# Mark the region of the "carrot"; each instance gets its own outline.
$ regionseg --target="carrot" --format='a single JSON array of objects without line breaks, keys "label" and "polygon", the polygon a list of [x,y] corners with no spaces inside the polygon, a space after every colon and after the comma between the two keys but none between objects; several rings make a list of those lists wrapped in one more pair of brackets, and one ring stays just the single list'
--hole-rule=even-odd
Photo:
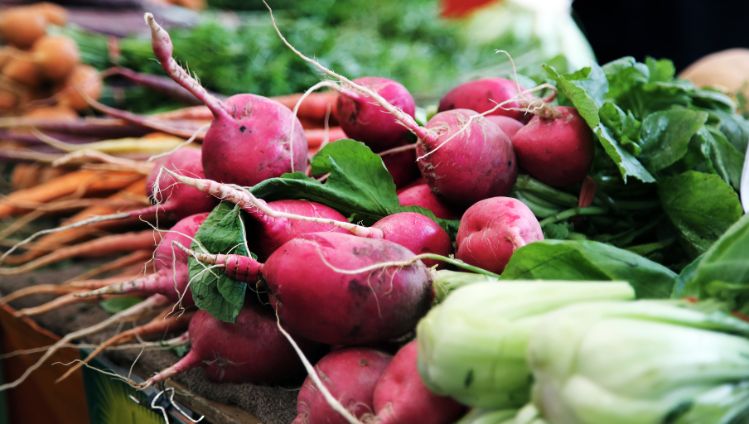
[{"label": "carrot", "polygon": [[19,163],[14,168],[11,175],[11,186],[15,192],[15,190],[25,189],[36,185],[37,177],[40,172],[42,165],[31,163]]},{"label": "carrot", "polygon": [[4,10],[0,16],[0,37],[7,42],[19,48],[28,48],[38,39],[45,35],[47,23],[45,16],[30,8],[24,7],[16,7]]},{"label": "carrot", "polygon": [[75,365],[63,374],[56,382],[60,382],[69,376],[81,367],[85,365],[109,347],[125,343],[147,335],[153,334],[164,333],[180,329],[184,329],[192,318],[193,312],[186,313],[178,316],[168,317],[170,311],[167,309],[152,320],[145,324],[141,325],[120,333],[110,338],[102,343],[83,360]]},{"label": "carrot", "polygon": [[341,127],[334,127],[327,129],[305,129],[305,135],[307,139],[309,148],[311,149],[319,147],[325,143],[335,141],[343,138],[347,138]]},{"label": "carrot", "polygon": [[87,170],[72,172],[31,188],[14,192],[0,201],[0,219],[16,214],[24,210],[24,204],[45,203],[75,193],[100,193],[120,189],[141,178],[139,174],[123,172],[103,172]]},{"label": "carrot", "polygon": [[69,73],[61,89],[55,96],[58,100],[59,104],[70,107],[79,111],[89,109],[89,99],[96,99],[100,98],[102,89],[102,82],[98,71],[94,68],[88,65],[77,65]]},{"label": "carrot", "polygon": [[35,42],[31,50],[33,60],[42,75],[50,80],[58,81],[67,78],[71,73],[79,62],[80,58],[80,54],[76,42],[68,37],[60,35],[50,35],[42,37]]},{"label": "carrot", "polygon": [[63,27],[67,22],[68,16],[66,9],[56,4],[48,2],[40,2],[26,6],[30,9],[44,16],[48,23]]},{"label": "carrot", "polygon": [[18,55],[11,59],[7,65],[3,67],[2,76],[7,79],[18,83],[30,88],[35,87],[40,84],[42,76],[30,53],[20,52]]},{"label": "carrot", "polygon": [[[337,101],[338,95],[336,92],[323,92],[321,93],[312,93],[303,101],[298,110],[298,116],[313,120],[324,121],[334,108]],[[303,94],[296,93],[288,95],[272,97],[272,99],[281,103],[292,110]]]},{"label": "carrot", "polygon": [[18,275],[27,272],[64,260],[76,257],[105,257],[114,253],[153,248],[160,238],[159,233],[150,230],[105,236],[75,245],[63,247],[48,254],[16,267],[10,267],[0,268],[0,275]]},{"label": "carrot", "polygon": [[132,269],[136,272],[143,270],[145,265],[151,258],[153,254],[153,250],[138,250],[112,261],[97,267],[90,269],[83,273],[69,279],[63,284],[73,284],[79,281],[90,279],[99,275],[111,272],[111,271],[120,270],[127,272]]}]

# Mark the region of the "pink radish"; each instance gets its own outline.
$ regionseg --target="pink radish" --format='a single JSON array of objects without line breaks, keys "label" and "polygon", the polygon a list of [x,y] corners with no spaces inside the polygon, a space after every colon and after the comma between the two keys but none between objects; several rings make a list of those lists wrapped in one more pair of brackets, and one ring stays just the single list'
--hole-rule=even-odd
[{"label": "pink radish", "polygon": [[[175,364],[161,371],[147,380],[141,387],[148,387],[193,368],[203,366],[209,380],[219,382],[238,382],[260,384],[279,384],[291,382],[303,372],[303,367],[292,347],[277,328],[275,317],[256,306],[245,306],[238,315],[235,324],[222,322],[204,311],[198,311],[191,320],[189,326],[190,351]],[[317,350],[316,345],[298,338],[294,339],[307,352]]]},{"label": "pink radish", "polygon": [[154,54],[168,75],[206,105],[213,115],[214,119],[203,141],[203,163],[206,176],[219,181],[246,186],[250,186],[269,178],[279,176],[283,173],[307,169],[307,143],[301,123],[288,108],[273,100],[252,94],[239,94],[222,101],[209,93],[172,58],[173,47],[169,34],[158,25],[151,14],[146,14],[145,19],[151,29]]},{"label": "pink radish", "polygon": [[[451,242],[450,237],[444,229],[432,219],[419,213],[409,212],[403,212],[387,216],[374,223],[371,227],[381,230],[385,239],[405,247],[415,254],[434,253],[443,256],[448,256],[451,251]],[[424,264],[428,266],[438,265],[436,260],[423,260]]]},{"label": "pink radish", "polygon": [[325,232],[302,235],[287,242],[272,254],[262,264],[250,257],[230,254],[211,255],[189,252],[204,264],[221,265],[228,276],[237,280],[250,281],[261,275],[270,292],[270,300],[285,327],[292,332],[312,341],[334,345],[348,345],[386,341],[400,336],[413,329],[417,321],[430,308],[433,295],[429,270],[408,249],[390,241],[364,238],[342,233]]},{"label": "pink radish", "polygon": [[399,191],[398,196],[400,205],[405,206],[418,206],[432,211],[436,217],[444,219],[453,219],[457,215],[436,196],[434,194],[426,183],[422,183],[405,188]]},{"label": "pink radish", "polygon": [[420,177],[419,169],[416,164],[415,144],[407,144],[379,153],[386,168],[391,175],[396,186],[396,188],[400,188],[412,182]]},{"label": "pink radish", "polygon": [[439,112],[455,109],[469,109],[481,113],[486,112],[494,108],[500,103],[506,102],[503,106],[490,113],[505,116],[518,120],[523,120],[525,115],[521,109],[522,105],[519,96],[520,92],[519,87],[516,83],[508,79],[496,77],[497,78],[486,78],[468,82],[455,87],[441,98],[438,108]]},{"label": "pink radish", "polygon": [[457,248],[456,257],[468,263],[496,273],[501,273],[514,251],[521,247],[534,241],[543,240],[543,234],[539,223],[529,208],[519,200],[507,197],[495,197],[480,201],[468,208],[461,219],[456,240]]},{"label": "pink radish", "polygon": [[547,107],[531,119],[529,123],[515,133],[512,137],[512,143],[518,159],[520,166],[532,176],[542,182],[555,187],[564,187],[581,182],[585,177],[592,163],[594,142],[592,132],[573,107]]},{"label": "pink radish", "polygon": [[[325,356],[315,365],[315,369],[324,385],[335,399],[355,417],[360,418],[373,412],[373,391],[378,380],[392,358],[390,355],[376,350],[364,348],[349,348],[331,352]],[[347,420],[337,412],[331,408],[312,380],[309,376],[302,386],[297,399],[297,415],[292,424],[348,424]]]},{"label": "pink radish", "polygon": [[506,116],[500,115],[487,115],[486,119],[494,123],[499,126],[508,137],[512,140],[512,138],[520,129],[524,127],[524,123],[512,118]]},{"label": "pink radish", "polygon": [[385,370],[375,386],[373,397],[373,405],[376,416],[374,421],[379,424],[394,424],[409,423],[432,424],[449,424],[455,422],[465,411],[465,407],[448,397],[435,395],[425,386],[420,377],[417,364],[418,346],[415,340],[403,346],[396,354]]},{"label": "pink radish", "polygon": [[449,201],[456,204],[468,205],[485,198],[507,194],[513,185],[516,175],[516,162],[510,141],[497,125],[489,122],[482,116],[475,112],[464,109],[456,109],[439,113],[432,118],[425,127],[421,127],[408,113],[393,105],[376,92],[328,69],[313,59],[306,56],[290,44],[277,27],[271,10],[271,17],[274,28],[282,42],[298,56],[324,73],[336,79],[347,88],[369,97],[418,138],[417,145],[418,164],[421,172],[434,192]]},{"label": "pink radish", "polygon": [[[401,144],[404,137],[408,135],[408,130],[398,123],[389,112],[382,108],[371,98],[361,93],[343,90],[339,95],[334,113],[337,120],[348,137],[366,143],[373,151],[378,152]],[[411,94],[402,84],[386,78],[376,77],[365,77],[354,80],[356,84],[367,87],[377,93],[391,104],[413,118],[415,110],[415,102]]]}]

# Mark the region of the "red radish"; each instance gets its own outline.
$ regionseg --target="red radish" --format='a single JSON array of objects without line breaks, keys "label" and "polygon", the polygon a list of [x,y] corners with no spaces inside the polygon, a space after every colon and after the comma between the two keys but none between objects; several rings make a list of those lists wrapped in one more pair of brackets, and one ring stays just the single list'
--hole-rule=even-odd
[{"label": "red radish", "polygon": [[[348,137],[365,143],[375,152],[381,151],[400,144],[408,132],[389,112],[381,107],[372,98],[360,93],[345,90],[339,94],[335,112],[335,117]],[[415,112],[415,102],[411,94],[402,84],[390,79],[379,77],[364,77],[353,80],[356,84],[367,87],[409,116],[413,117]]]},{"label": "red radish", "polygon": [[499,126],[508,137],[512,140],[512,138],[524,125],[523,123],[515,119],[506,116],[500,115],[489,115],[485,118]]},{"label": "red radish", "polygon": [[378,381],[374,389],[373,400],[374,411],[376,415],[375,422],[382,424],[418,423],[423,424],[449,424],[455,422],[465,411],[465,407],[448,397],[435,395],[425,386],[420,377],[417,364],[418,348],[416,339],[403,346],[396,354]]},{"label": "red radish", "polygon": [[[278,329],[275,318],[269,313],[261,310],[256,306],[244,306],[234,323],[222,322],[204,311],[198,311],[189,322],[190,352],[176,363],[153,376],[140,386],[147,387],[199,366],[203,366],[209,380],[219,382],[266,384],[279,384],[291,382],[303,372],[303,368],[294,350]],[[304,350],[311,351],[316,349],[316,345],[298,338],[294,338]]]},{"label": "red radish", "polygon": [[414,144],[407,144],[379,153],[386,168],[391,175],[397,188],[404,187],[420,177],[419,169],[416,164],[416,153]]},{"label": "red radish", "polygon": [[592,132],[574,108],[562,106],[545,109],[533,118],[512,137],[512,143],[520,165],[529,174],[543,183],[556,187],[564,187],[581,182],[585,177],[590,167],[593,157],[593,139]]},{"label": "red radish", "polygon": [[209,213],[201,213],[184,218],[175,224],[163,237],[154,252],[154,264],[155,272],[139,278],[118,283],[85,293],[76,295],[80,298],[87,298],[104,294],[124,294],[128,293],[145,294],[160,294],[172,301],[179,301],[184,306],[190,306],[194,304],[188,285],[189,281],[188,256],[183,250],[177,247],[177,243],[188,247]]},{"label": "red radish", "polygon": [[328,231],[346,232],[363,237],[390,240],[405,246],[416,253],[427,252],[439,253],[449,251],[449,243],[443,243],[447,235],[434,221],[425,216],[413,217],[408,214],[394,214],[392,218],[386,218],[387,225],[365,227],[350,223],[338,212],[324,205],[303,200],[282,200],[269,203],[257,198],[248,191],[240,190],[232,186],[205,179],[190,178],[170,172],[178,181],[219,198],[236,204],[253,217],[258,224],[255,231],[251,231],[257,251],[262,256],[269,255],[284,243],[302,234]]},{"label": "red radish", "polygon": [[441,98],[438,108],[439,112],[455,109],[469,109],[481,113],[486,112],[494,108],[500,103],[506,102],[503,106],[493,111],[492,115],[502,115],[519,120],[523,120],[525,113],[519,109],[523,106],[519,97],[520,92],[519,87],[515,82],[504,78],[486,78],[468,82],[455,87]]},{"label": "red radish", "polygon": [[416,152],[422,159],[417,162],[422,173],[433,192],[454,204],[468,205],[489,197],[508,194],[514,184],[517,173],[517,166],[511,142],[498,126],[473,111],[465,109],[456,109],[436,114],[427,124],[426,129],[432,136],[421,137]]},{"label": "red radish", "polygon": [[318,62],[301,53],[288,42],[278,28],[271,12],[272,24],[282,42],[301,58],[326,74],[336,79],[349,89],[369,97],[418,138],[417,150],[419,169],[434,192],[452,203],[467,205],[488,197],[507,194],[513,185],[516,175],[516,162],[510,141],[498,127],[477,113],[466,109],[457,109],[438,113],[423,127],[419,126],[412,116],[393,105],[376,92],[326,68]]},{"label": "red radish", "polygon": [[[443,256],[448,256],[451,251],[451,242],[450,237],[444,229],[432,219],[422,214],[411,212],[403,212],[387,216],[374,223],[371,227],[382,230],[384,239],[398,244],[407,248],[415,254],[434,253]],[[439,264],[434,260],[423,260],[425,265],[430,266]]]},{"label": "red radish", "polygon": [[222,101],[211,95],[172,58],[173,47],[169,34],[158,25],[151,14],[146,14],[145,19],[151,28],[153,52],[168,75],[199,99],[211,110],[214,118],[203,140],[203,166],[207,177],[223,182],[247,186],[252,186],[266,179],[279,176],[283,173],[307,169],[307,144],[301,124],[291,111],[280,103],[264,97],[251,94],[239,94]]},{"label": "red radish", "polygon": [[[378,380],[392,358],[390,355],[376,350],[364,348],[349,348],[331,352],[326,355],[315,365],[315,369],[324,385],[335,399],[355,417],[360,418],[370,414],[373,409],[373,393]],[[348,424],[348,421],[330,406],[309,376],[302,386],[297,399],[297,415],[292,424]]]},{"label": "red radish", "polygon": [[399,203],[403,206],[420,206],[433,212],[437,218],[448,219],[453,219],[458,215],[449,208],[434,194],[426,183],[422,183],[402,189],[398,194]]},{"label": "red radish", "polygon": [[496,273],[501,273],[514,251],[523,246],[535,241],[543,240],[543,234],[539,223],[529,208],[519,200],[507,197],[495,197],[480,201],[468,208],[461,219],[456,240],[457,248],[456,257],[468,263]]},{"label": "red radish", "polygon": [[342,233],[325,232],[302,235],[287,242],[277,250],[262,264],[250,257],[238,255],[214,255],[189,252],[204,264],[220,264],[228,276],[240,281],[251,281],[261,275],[270,292],[270,300],[285,327],[294,333],[313,341],[334,345],[346,345],[386,341],[402,335],[412,329],[420,317],[429,309],[433,295],[429,271],[408,249],[390,241],[364,238]]}]

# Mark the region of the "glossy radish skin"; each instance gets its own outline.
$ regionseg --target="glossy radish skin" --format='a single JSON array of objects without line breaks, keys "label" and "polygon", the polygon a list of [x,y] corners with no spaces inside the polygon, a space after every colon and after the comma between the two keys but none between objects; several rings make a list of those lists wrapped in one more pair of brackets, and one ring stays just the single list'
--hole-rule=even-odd
[{"label": "glossy radish skin", "polygon": [[[408,135],[408,130],[403,126],[389,113],[376,104],[374,100],[358,93],[340,93],[334,113],[337,120],[348,137],[366,143],[373,151],[378,152],[400,144],[404,137]],[[411,94],[402,84],[386,78],[376,77],[362,77],[354,80],[354,82],[369,88],[376,92],[390,103],[412,117],[415,112],[415,102]]]},{"label": "glossy radish skin", "polygon": [[180,174],[196,178],[205,178],[201,160],[201,151],[197,149],[182,148],[155,162],[155,166],[147,178],[147,193],[149,198],[163,206],[156,211],[162,219],[171,220],[177,220],[187,216],[212,210],[216,203],[216,199],[192,187],[177,182],[174,177],[167,172],[163,172],[161,168],[166,168]]},{"label": "glossy radish skin", "polygon": [[456,257],[468,263],[496,273],[501,273],[514,251],[525,245],[544,238],[539,223],[529,208],[519,200],[507,197],[493,197],[476,203],[466,210],[461,219],[456,240],[457,248]]},{"label": "glossy radish skin", "polygon": [[523,123],[515,119],[506,116],[500,115],[487,115],[486,119],[498,125],[508,137],[512,140],[512,138],[520,129],[524,127]]},{"label": "glossy radish skin", "polygon": [[[446,231],[432,219],[422,214],[411,212],[402,212],[387,216],[374,223],[372,227],[382,230],[384,239],[398,244],[407,248],[414,254],[433,253],[445,256],[449,255],[451,251],[451,240]],[[438,265],[438,261],[430,260],[423,260],[424,264],[428,266]]]},{"label": "glossy radish skin", "polygon": [[[261,310],[256,306],[245,306],[240,312],[234,323],[222,322],[204,311],[198,311],[191,320],[189,325],[190,351],[174,365],[162,371],[148,381],[152,384],[161,381],[195,367],[203,366],[209,380],[219,382],[265,384],[282,384],[292,382],[304,372],[301,362],[289,343],[277,328],[275,317],[270,312]],[[293,338],[307,354],[318,349],[317,345],[297,337]]]},{"label": "glossy radish skin", "polygon": [[[249,237],[253,240],[252,245],[257,247],[257,252],[260,257],[266,258],[286,242],[302,234],[321,232],[347,232],[347,230],[328,224],[318,223],[293,219],[275,218],[257,213],[253,216],[260,225],[256,226],[257,231],[250,230]],[[347,222],[347,218],[334,209],[322,204],[305,200],[296,200],[291,199],[268,202],[268,206],[277,211],[313,217],[333,219],[338,221]]]},{"label": "glossy radish skin", "polygon": [[[516,158],[509,139],[496,124],[490,122],[473,111],[465,109],[456,109],[436,114],[427,124],[426,128],[437,136],[418,141],[417,154],[421,158],[417,163],[432,191],[452,204],[466,206],[486,198],[508,194],[514,184],[517,174]],[[466,125],[470,125],[465,131],[457,132]]]},{"label": "glossy radish skin", "polygon": [[416,156],[415,149],[411,149],[405,151],[384,155],[382,157],[383,162],[389,173],[390,173],[397,188],[403,187],[411,183],[420,177],[419,170],[416,163]]},{"label": "glossy radish skin", "polygon": [[398,351],[381,376],[374,390],[373,403],[377,424],[386,424],[417,423],[422,424],[450,424],[457,421],[460,416],[464,413],[466,408],[449,397],[435,395],[425,386],[420,377],[417,364],[418,350],[418,343],[414,340],[405,345]]},{"label": "glossy radish skin", "polygon": [[[315,369],[328,390],[340,403],[356,417],[361,418],[373,411],[373,393],[377,382],[393,357],[377,350],[362,348],[349,348],[331,352],[325,356],[315,365]],[[331,408],[309,376],[302,386],[297,399],[297,415],[292,424],[348,424],[345,418]]]},{"label": "glossy radish skin", "polygon": [[[485,112],[510,99],[518,99],[518,86],[513,81],[502,78],[487,78],[468,82],[455,87],[441,98],[438,108],[439,112],[455,109],[469,109],[481,113]],[[491,114],[501,115],[520,120],[524,119],[525,113],[520,110],[521,106],[520,101],[514,100],[507,103]]]},{"label": "glossy radish skin", "polygon": [[573,107],[555,107],[549,117],[538,115],[533,117],[528,124],[517,132],[511,139],[521,168],[543,183],[556,187],[565,187],[581,182],[587,174],[593,159],[593,138],[591,130]]},{"label": "glossy radish skin", "polygon": [[274,100],[251,94],[241,94],[230,97],[223,102],[225,109],[228,113],[215,116],[210,128],[205,136],[203,144],[203,163],[206,177],[221,182],[249,186],[254,185],[266,179],[279,176],[287,172],[305,170],[307,165],[307,143],[301,123],[290,110]]},{"label": "glossy radish skin", "polygon": [[426,183],[421,183],[402,189],[398,193],[399,204],[403,206],[418,206],[429,210],[434,213],[436,217],[444,219],[454,219],[457,215],[434,194]]},{"label": "glossy radish skin", "polygon": [[326,232],[303,235],[289,241],[273,253],[264,264],[261,271],[270,293],[270,300],[287,329],[310,340],[333,345],[345,345],[369,343],[393,339],[410,331],[429,308],[432,300],[431,282],[428,270],[420,260],[406,266],[393,266],[353,273],[346,272],[387,262],[411,260],[414,255],[406,248],[386,240],[365,238],[341,233]]}]

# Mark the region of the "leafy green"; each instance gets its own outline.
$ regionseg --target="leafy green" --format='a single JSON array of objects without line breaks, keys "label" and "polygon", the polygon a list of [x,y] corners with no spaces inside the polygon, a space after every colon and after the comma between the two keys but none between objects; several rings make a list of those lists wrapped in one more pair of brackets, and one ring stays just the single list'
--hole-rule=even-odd
[{"label": "leafy green", "polygon": [[703,126],[709,115],[705,112],[692,110],[681,107],[652,113],[642,121],[642,151],[641,156],[647,168],[652,172],[657,172],[671,165],[679,160],[686,154],[690,140]]},{"label": "leafy green", "polygon": [[627,281],[632,285],[638,298],[665,298],[669,297],[677,277],[675,273],[664,266],[628,251],[607,244],[591,241],[579,240],[573,241],[545,240],[529,244],[515,251],[502,274],[502,278],[512,280],[532,279],[553,280],[596,280]]},{"label": "leafy green", "polygon": [[663,208],[671,221],[679,230],[682,237],[696,253],[701,253],[708,249],[712,243],[720,237],[726,229],[739,219],[743,213],[737,194],[726,182],[717,175],[691,171],[663,179],[658,183],[659,193]]},{"label": "leafy green", "polygon": [[[191,292],[196,305],[222,321],[234,322],[243,305],[248,282],[237,282],[226,276],[221,270],[211,269],[190,256],[188,260]],[[244,255],[250,254],[246,247],[244,239],[244,227],[240,214],[241,210],[237,206],[222,202],[211,212],[200,228],[191,247],[194,250],[209,253],[234,253]]]}]

